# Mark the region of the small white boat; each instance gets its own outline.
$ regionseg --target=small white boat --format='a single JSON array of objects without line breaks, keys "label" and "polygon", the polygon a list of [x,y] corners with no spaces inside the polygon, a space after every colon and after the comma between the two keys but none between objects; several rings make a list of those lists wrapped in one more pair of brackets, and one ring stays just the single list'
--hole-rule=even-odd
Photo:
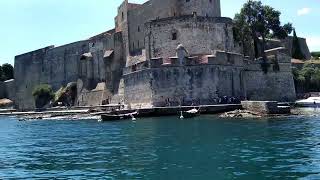
[{"label": "small white boat", "polygon": [[181,111],[180,114],[180,119],[188,118],[192,118],[200,115],[200,108],[199,110],[195,109],[192,109],[188,111]]},{"label": "small white boat", "polygon": [[320,107],[320,97],[309,97],[309,98],[297,101],[296,100],[296,105],[300,107]]}]

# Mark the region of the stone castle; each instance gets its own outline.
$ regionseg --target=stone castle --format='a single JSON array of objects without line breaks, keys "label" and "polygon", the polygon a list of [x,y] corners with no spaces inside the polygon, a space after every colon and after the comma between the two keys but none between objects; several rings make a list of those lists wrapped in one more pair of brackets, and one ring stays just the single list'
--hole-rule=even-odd
[{"label": "stone castle", "polygon": [[115,28],[85,40],[57,47],[52,46],[23,54],[15,57],[15,82],[8,85],[9,93],[18,108],[24,110],[33,109],[35,105],[32,93],[34,87],[40,84],[50,84],[55,91],[71,82],[77,82],[77,93],[76,106],[90,106],[106,104],[125,104],[131,107],[147,107],[175,105],[208,104],[216,104],[216,98],[224,96],[240,97],[250,100],[274,100],[287,101],[295,99],[295,93],[293,77],[291,71],[291,59],[289,51],[279,43],[275,43],[271,49],[266,51],[269,60],[267,73],[262,71],[261,62],[242,55],[241,46],[233,39],[233,24],[232,19],[221,16],[220,0],[150,0],[143,4],[133,4],[125,0],[118,9],[118,13],[115,19]]}]

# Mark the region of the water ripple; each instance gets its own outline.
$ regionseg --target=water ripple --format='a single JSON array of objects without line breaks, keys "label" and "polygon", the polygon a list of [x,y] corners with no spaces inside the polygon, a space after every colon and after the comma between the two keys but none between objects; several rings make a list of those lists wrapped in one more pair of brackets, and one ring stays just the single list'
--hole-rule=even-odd
[{"label": "water ripple", "polygon": [[13,118],[0,117],[0,178],[31,179],[39,178],[44,179],[60,178],[83,179],[216,179],[276,179],[280,178],[289,179],[320,179],[320,117],[292,117],[280,119],[269,118],[264,120],[247,119],[237,120],[222,120],[214,116],[204,116],[197,119],[193,119],[182,121],[174,117],[144,119],[133,123],[129,121],[109,123],[101,123],[91,120],[77,121],[55,120],[20,122]]}]

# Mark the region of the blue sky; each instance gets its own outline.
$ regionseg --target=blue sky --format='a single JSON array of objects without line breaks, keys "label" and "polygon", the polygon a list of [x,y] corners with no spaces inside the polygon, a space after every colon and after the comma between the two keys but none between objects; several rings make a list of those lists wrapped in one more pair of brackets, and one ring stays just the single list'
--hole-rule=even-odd
[{"label": "blue sky", "polygon": [[[122,0],[0,0],[0,20],[1,24],[0,31],[0,64],[7,62],[13,63],[15,55],[38,49],[46,46],[53,45],[57,46],[88,38],[94,35],[110,29],[114,27],[114,17],[116,14],[116,8],[121,4]],[[320,0],[262,0],[263,3],[270,5],[282,12],[282,22],[292,22],[296,28],[299,36],[306,37],[311,50],[313,51],[320,50]],[[232,17],[240,10],[241,6],[247,0],[221,0],[223,16]],[[142,3],[147,0],[129,0],[129,2]]]}]

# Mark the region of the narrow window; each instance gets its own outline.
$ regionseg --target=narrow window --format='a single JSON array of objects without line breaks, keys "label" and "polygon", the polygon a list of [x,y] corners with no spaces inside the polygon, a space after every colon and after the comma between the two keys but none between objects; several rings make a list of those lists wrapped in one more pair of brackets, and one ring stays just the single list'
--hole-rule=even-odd
[{"label": "narrow window", "polygon": [[135,45],[133,41],[133,49],[135,49]]},{"label": "narrow window", "polygon": [[177,33],[175,32],[173,33],[172,34],[172,40],[177,40]]},{"label": "narrow window", "polygon": [[122,11],[122,20],[124,20],[124,13]]},{"label": "narrow window", "polygon": [[138,41],[138,50],[140,46],[140,44],[139,39]]},{"label": "narrow window", "polygon": [[138,26],[138,32],[140,32],[140,26]]},{"label": "narrow window", "polygon": [[132,72],[138,71],[137,70],[137,65],[133,65],[132,68]]}]

